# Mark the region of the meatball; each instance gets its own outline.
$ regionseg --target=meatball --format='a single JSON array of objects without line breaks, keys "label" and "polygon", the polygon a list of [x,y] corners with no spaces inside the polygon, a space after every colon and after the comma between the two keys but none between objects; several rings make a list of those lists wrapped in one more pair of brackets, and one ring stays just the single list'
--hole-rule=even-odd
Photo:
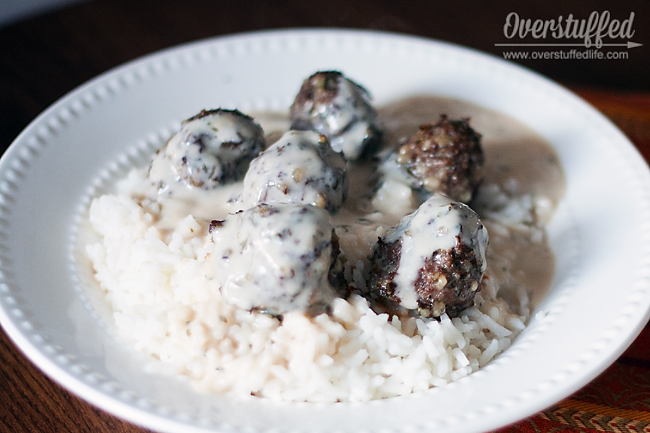
[{"label": "meatball", "polygon": [[279,203],[272,206],[264,204],[230,215],[225,221],[213,221],[209,227],[214,246],[209,259],[214,261],[214,268],[221,283],[221,292],[226,302],[246,310],[257,310],[273,315],[278,315],[297,310],[313,315],[328,311],[330,302],[336,295],[336,289],[341,290],[343,266],[338,258],[339,252],[338,241],[330,222],[330,215],[324,210],[310,205],[289,203]]},{"label": "meatball", "polygon": [[369,93],[362,87],[346,77],[342,73],[335,71],[323,71],[316,73],[305,80],[290,109],[291,128],[297,130],[314,130],[325,135],[330,141],[332,147],[336,152],[341,152],[350,160],[356,160],[372,152],[378,147],[380,139],[380,130],[376,124],[377,112],[371,104]]},{"label": "meatball", "polygon": [[484,162],[484,157],[481,145],[481,136],[474,131],[469,125],[469,119],[455,120],[450,120],[442,114],[438,123],[422,125],[417,133],[406,142],[400,146],[394,157],[394,161],[407,172],[410,178],[410,183],[413,187],[424,190],[429,193],[438,192],[465,203],[470,201],[482,180],[482,169]]},{"label": "meatball", "polygon": [[310,204],[327,210],[332,213],[336,212],[342,205],[347,195],[347,180],[346,161],[340,153],[334,152],[325,136],[313,131],[288,131],[283,137],[252,161],[243,181],[242,201],[245,207],[251,207],[259,203],[268,203],[289,202]]},{"label": "meatball", "polygon": [[221,185],[235,182],[241,180],[248,168],[250,161],[265,148],[265,138],[262,128],[250,117],[236,110],[216,109],[214,110],[203,110],[195,116],[184,121],[181,128],[159,151],[152,162],[149,173],[150,179],[158,184],[161,192],[169,189],[176,181],[193,188],[211,190]]},{"label": "meatball", "polygon": [[462,310],[473,305],[475,295],[480,289],[486,266],[487,231],[474,211],[466,205],[452,200],[439,194],[435,194],[421,205],[417,211],[403,218],[395,229],[384,237],[380,237],[372,253],[367,296],[381,306],[394,313],[418,313],[424,317],[438,317],[445,313],[451,317],[457,316]]}]

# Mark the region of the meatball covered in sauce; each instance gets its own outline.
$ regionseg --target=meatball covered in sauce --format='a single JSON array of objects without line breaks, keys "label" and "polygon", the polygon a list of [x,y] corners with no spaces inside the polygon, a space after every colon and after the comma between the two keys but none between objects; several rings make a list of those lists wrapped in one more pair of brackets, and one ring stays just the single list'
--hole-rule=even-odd
[{"label": "meatball covered in sauce", "polygon": [[399,147],[394,157],[394,162],[407,172],[412,186],[430,193],[438,192],[459,201],[466,203],[470,201],[482,180],[482,169],[484,162],[484,157],[481,145],[481,136],[469,126],[469,119],[455,120],[450,120],[443,114],[437,123],[422,125],[416,134]]},{"label": "meatball covered in sauce", "polygon": [[371,257],[371,266],[367,295],[375,303],[394,313],[415,313],[425,317],[438,317],[445,313],[451,317],[457,316],[461,311],[473,305],[475,294],[480,290],[482,278],[486,268],[487,231],[474,211],[466,205],[452,200],[439,194],[435,194],[421,205],[417,211],[403,218],[395,229],[384,237],[380,237]]},{"label": "meatball covered in sauce", "polygon": [[289,202],[310,204],[327,210],[332,213],[336,212],[346,199],[348,186],[345,157],[333,150],[325,136],[313,131],[289,131],[279,140],[253,160],[243,182],[242,200],[245,207],[252,207],[259,203],[270,203]]},{"label": "meatball covered in sauce", "polygon": [[330,216],[325,210],[309,205],[289,203],[279,203],[272,206],[263,204],[229,216],[225,221],[212,221],[210,228],[214,249],[210,255],[221,284],[221,292],[226,302],[246,310],[257,310],[273,315],[280,315],[293,311],[299,311],[314,315],[328,311],[330,301],[336,296],[336,287],[341,281],[343,267],[338,258],[339,252],[338,241],[330,222]]},{"label": "meatball covered in sauce", "polygon": [[346,77],[338,71],[322,71],[314,74],[304,81],[301,88],[292,105],[290,111],[291,128],[297,130],[314,130],[325,135],[329,139],[333,149],[344,154],[348,160],[356,160],[365,155],[371,153],[378,147],[380,138],[380,131],[376,124],[377,112],[370,102],[370,95],[364,88]]},{"label": "meatball covered in sauce", "polygon": [[265,139],[263,130],[252,118],[236,110],[216,109],[214,110],[203,110],[195,116],[184,121],[181,128],[159,151],[152,162],[149,173],[150,180],[158,184],[160,192],[167,191],[174,183],[179,182],[193,188],[209,190],[221,185],[239,181],[247,171],[250,161],[265,148]]}]

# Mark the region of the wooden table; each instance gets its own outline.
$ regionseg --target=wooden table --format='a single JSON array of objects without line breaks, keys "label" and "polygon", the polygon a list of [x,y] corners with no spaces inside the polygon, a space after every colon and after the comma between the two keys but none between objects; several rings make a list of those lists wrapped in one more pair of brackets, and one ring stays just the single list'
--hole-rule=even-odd
[{"label": "wooden table", "polygon": [[[636,48],[615,47],[602,49],[627,53],[627,59],[579,60],[518,60],[523,64],[571,87],[613,119],[631,138],[646,158],[650,159],[650,2],[619,1],[615,3],[600,1],[570,4],[547,2],[537,5],[518,2],[500,2],[499,6],[462,1],[453,3],[333,0],[325,3],[292,1],[243,0],[236,2],[200,1],[120,1],[94,0],[0,28],[0,151],[4,150],[24,127],[51,103],[85,81],[122,63],[153,51],[182,43],[219,35],[264,29],[295,27],[340,27],[374,29],[431,37],[473,47],[503,57],[507,48],[494,45],[511,41],[504,36],[504,27],[508,13],[515,12],[520,18],[553,19],[572,13],[576,18],[586,18],[594,11],[601,13],[607,9],[613,18],[625,20],[634,12],[632,41],[644,45]],[[571,397],[546,410],[500,431],[642,431],[650,426],[650,332],[647,327],[626,354],[596,380]],[[15,347],[4,332],[0,332],[0,432],[142,432],[146,430],[123,421],[91,406],[60,387],[37,370]],[[550,37],[541,40],[529,37],[518,42],[554,42]]]}]

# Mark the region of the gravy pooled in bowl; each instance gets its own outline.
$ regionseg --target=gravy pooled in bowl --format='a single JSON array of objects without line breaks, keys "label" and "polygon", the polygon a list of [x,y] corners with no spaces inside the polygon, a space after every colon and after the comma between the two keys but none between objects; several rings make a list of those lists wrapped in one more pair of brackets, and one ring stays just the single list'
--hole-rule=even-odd
[{"label": "gravy pooled in bowl", "polygon": [[[340,139],[342,154],[331,149],[327,130],[287,132],[291,125],[290,113],[247,113],[267,136],[265,149],[251,158],[243,153],[256,147],[237,134],[217,145],[205,144],[209,130],[193,140],[192,159],[211,161],[195,170],[180,155],[175,170],[187,180],[170,188],[150,176],[150,167],[137,167],[109,193],[93,199],[88,218],[97,239],[86,246],[98,282],[112,310],[116,328],[124,341],[152,358],[147,371],[186,375],[197,388],[207,392],[257,396],[290,401],[363,401],[397,396],[444,385],[478,370],[509,347],[530,319],[531,310],[550,284],[554,270],[554,257],[546,242],[544,227],[562,196],[565,185],[559,160],[550,146],[526,126],[505,115],[460,101],[425,96],[398,101],[378,108],[375,115],[338,116],[351,124],[331,131],[338,138],[345,130],[367,131],[371,147],[351,148],[348,141]],[[424,125],[439,122],[444,114],[451,121],[465,121],[480,137],[484,161],[480,168],[483,180],[472,187],[471,199],[465,204],[434,191],[426,191],[399,175],[383,176],[381,166]],[[230,158],[256,170],[229,169],[233,176],[212,186],[218,167],[228,166],[202,153],[225,144],[232,149],[240,147],[243,155]],[[345,76],[330,73],[317,84],[335,90]],[[380,252],[380,243],[401,247],[399,258]],[[385,275],[375,270],[382,261],[398,263]],[[285,166],[279,159],[284,150],[293,162]],[[358,96],[366,105],[368,96],[363,91]],[[335,121],[321,116],[321,126]],[[301,126],[306,108],[301,106]],[[354,154],[345,159],[345,148]]]}]

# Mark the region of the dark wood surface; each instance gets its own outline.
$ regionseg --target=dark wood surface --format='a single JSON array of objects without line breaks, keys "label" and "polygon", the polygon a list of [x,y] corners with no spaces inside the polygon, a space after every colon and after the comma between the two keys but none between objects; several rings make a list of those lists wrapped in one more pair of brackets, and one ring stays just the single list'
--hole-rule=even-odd
[{"label": "dark wood surface", "polygon": [[[145,54],[182,43],[220,35],[265,29],[303,27],[333,27],[375,29],[416,35],[444,40],[486,51],[501,57],[506,49],[494,45],[506,41],[503,30],[507,13],[516,12],[523,18],[549,19],[572,14],[579,18],[588,17],[592,11],[609,11],[613,18],[626,19],[634,12],[634,34],[631,40],[644,46],[624,50],[629,54],[627,60],[527,60],[519,63],[574,88],[587,89],[586,95],[617,94],[623,96],[650,93],[650,2],[615,1],[567,2],[433,2],[381,0],[371,1],[335,0],[324,2],[244,0],[235,2],[211,1],[94,0],[25,20],[0,28],[0,152],[4,150],[33,118],[67,92],[102,72]],[[142,432],[147,430],[122,421],[91,406],[64,390],[41,373],[16,349],[4,332],[0,332],[0,432]]]}]

